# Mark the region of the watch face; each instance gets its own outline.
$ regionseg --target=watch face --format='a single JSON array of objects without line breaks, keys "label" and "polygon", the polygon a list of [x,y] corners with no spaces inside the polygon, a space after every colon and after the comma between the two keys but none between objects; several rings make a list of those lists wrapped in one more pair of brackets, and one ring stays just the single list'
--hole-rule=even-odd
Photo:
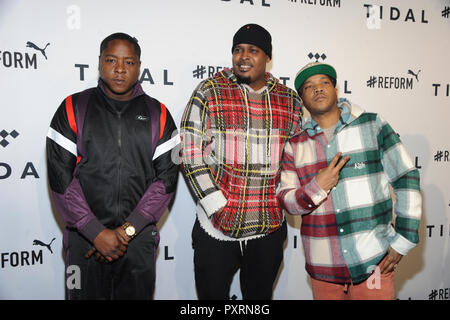
[{"label": "watch face", "polygon": [[134,236],[135,234],[135,228],[132,226],[128,226],[125,230],[125,231],[128,236]]}]

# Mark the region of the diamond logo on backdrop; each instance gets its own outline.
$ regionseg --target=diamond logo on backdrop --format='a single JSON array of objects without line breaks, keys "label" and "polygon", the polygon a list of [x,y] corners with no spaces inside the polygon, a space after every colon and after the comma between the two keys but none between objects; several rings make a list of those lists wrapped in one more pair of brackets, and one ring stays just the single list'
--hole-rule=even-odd
[{"label": "diamond logo on backdrop", "polygon": [[5,139],[9,136],[15,139],[19,134],[16,130],[12,130],[12,131],[8,133],[7,131],[3,129],[0,133],[0,137],[3,139],[0,141],[0,145],[4,148],[8,145],[9,145],[10,142]]},{"label": "diamond logo on backdrop", "polygon": [[317,53],[313,54],[311,51],[307,56],[311,59],[315,58],[317,62],[320,59],[324,60],[328,57],[323,53],[321,54]]}]

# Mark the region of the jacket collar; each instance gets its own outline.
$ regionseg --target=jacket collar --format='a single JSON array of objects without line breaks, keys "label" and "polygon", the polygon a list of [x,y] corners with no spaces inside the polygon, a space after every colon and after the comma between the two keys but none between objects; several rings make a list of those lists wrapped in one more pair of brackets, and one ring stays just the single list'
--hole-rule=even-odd
[{"label": "jacket collar", "polygon": [[[335,133],[340,131],[344,126],[348,125],[360,116],[364,111],[362,108],[355,104],[350,103],[350,101],[345,98],[339,98],[337,102],[338,108],[340,109],[341,113],[340,117],[336,125]],[[312,118],[309,112],[304,108],[302,123],[302,127],[306,132],[309,136],[313,136],[323,131],[318,125]]]},{"label": "jacket collar", "polygon": [[[131,100],[138,96],[145,94],[141,85],[139,82],[136,82],[136,83],[134,86],[133,92],[130,100]],[[98,86],[105,95],[108,96],[105,90],[105,85],[102,79],[100,77],[98,81]]]}]

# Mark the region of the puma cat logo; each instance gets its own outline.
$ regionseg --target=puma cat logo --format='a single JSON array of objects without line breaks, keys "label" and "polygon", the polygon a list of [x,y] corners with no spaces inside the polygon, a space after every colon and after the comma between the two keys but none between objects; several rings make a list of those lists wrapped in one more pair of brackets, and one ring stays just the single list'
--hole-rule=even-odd
[{"label": "puma cat logo", "polygon": [[42,49],[38,47],[38,46],[33,43],[29,41],[27,41],[26,46],[27,47],[29,47],[41,52],[45,58],[46,60],[47,58],[45,51],[46,49],[50,44],[51,43],[47,43],[45,47]]},{"label": "puma cat logo", "polygon": [[413,72],[413,71],[409,69],[408,72],[408,74],[410,74],[414,76],[416,78],[417,82],[419,81],[418,78],[418,76],[421,71],[422,70],[418,70],[417,74]]},{"label": "puma cat logo", "polygon": [[47,247],[52,254],[53,254],[53,252],[51,248],[51,246],[52,242],[56,239],[54,237],[49,244],[46,244],[39,240],[35,240],[33,241],[33,245],[37,245]]}]

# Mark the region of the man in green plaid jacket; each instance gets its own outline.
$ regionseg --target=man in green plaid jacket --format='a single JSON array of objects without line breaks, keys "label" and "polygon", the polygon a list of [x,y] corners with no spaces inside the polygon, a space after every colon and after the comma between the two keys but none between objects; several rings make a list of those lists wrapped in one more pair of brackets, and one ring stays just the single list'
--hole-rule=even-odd
[{"label": "man in green plaid jacket", "polygon": [[[305,253],[306,269],[311,277],[314,299],[394,299],[393,271],[402,257],[417,245],[422,202],[418,172],[399,137],[385,120],[375,113],[370,113],[342,98],[337,99],[336,72],[332,66],[321,63],[312,63],[305,66],[296,76],[295,87],[310,115],[305,114],[302,121],[302,132],[296,135],[286,144],[282,160],[281,180],[277,195],[280,202],[289,213],[302,215],[301,235]],[[389,186],[393,189],[396,200],[394,205]],[[392,225],[392,210],[395,214],[395,223]]]}]

